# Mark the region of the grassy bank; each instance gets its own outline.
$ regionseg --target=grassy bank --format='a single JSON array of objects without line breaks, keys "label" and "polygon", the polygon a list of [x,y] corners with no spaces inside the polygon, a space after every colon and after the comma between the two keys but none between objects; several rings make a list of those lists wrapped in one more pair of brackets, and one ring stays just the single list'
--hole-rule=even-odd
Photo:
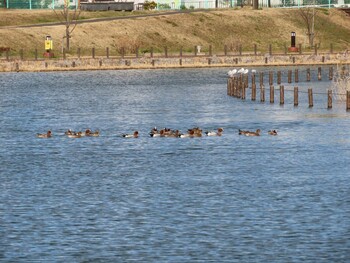
[{"label": "grassy bank", "polygon": [[[71,50],[96,48],[96,50],[105,50],[107,46],[112,51],[119,51],[124,48],[125,52],[134,53],[137,48],[142,53],[149,52],[151,47],[157,52],[163,52],[165,45],[170,50],[178,52],[181,47],[185,51],[192,52],[194,46],[199,45],[203,47],[205,52],[211,44],[213,50],[222,50],[225,44],[230,52],[238,51],[240,45],[243,51],[252,51],[254,43],[262,50],[268,50],[269,45],[276,51],[283,51],[285,47],[290,45],[290,32],[294,31],[297,35],[297,44],[301,44],[304,50],[308,49],[305,24],[296,9],[273,9],[253,10],[249,7],[240,9],[213,10],[209,12],[200,12],[169,15],[165,13],[156,17],[135,18],[134,15],[140,13],[112,12],[83,12],[80,18],[87,19],[116,16],[130,16],[128,19],[78,24],[72,35],[71,44]],[[0,47],[10,47],[13,52],[17,52],[21,49],[30,50],[38,49],[40,55],[44,49],[44,40],[46,35],[51,35],[54,42],[54,52],[59,53],[62,49],[64,32],[65,28],[61,25],[55,26],[44,26],[27,28],[15,27],[5,27],[10,26],[34,24],[58,21],[54,11],[38,11],[0,10]],[[350,45],[350,18],[342,12],[335,9],[320,9],[315,20],[316,43],[321,50],[328,50],[332,43],[335,51],[340,51],[348,49]]]}]

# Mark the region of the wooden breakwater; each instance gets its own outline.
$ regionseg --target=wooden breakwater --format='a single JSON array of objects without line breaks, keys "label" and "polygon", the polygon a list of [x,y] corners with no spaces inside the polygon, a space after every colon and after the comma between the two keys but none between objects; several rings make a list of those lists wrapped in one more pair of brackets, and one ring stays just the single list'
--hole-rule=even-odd
[{"label": "wooden breakwater", "polygon": [[[268,88],[265,87],[264,80],[265,73],[263,72],[257,73],[253,71],[250,75],[240,73],[228,78],[227,83],[227,95],[244,100],[247,98],[247,90],[251,89],[250,95],[252,101],[256,101],[258,92],[260,95],[260,102],[265,102],[267,96],[270,103],[275,103],[275,91],[279,91],[279,105],[285,105],[285,92],[288,91],[293,92],[293,100],[294,106],[298,106],[300,94],[307,94],[308,105],[310,108],[314,106],[314,95],[315,93],[312,88],[308,88],[307,91],[301,91],[298,86],[294,85],[293,89],[285,89],[285,87],[282,83],[282,75],[285,75],[288,83],[292,83],[292,70],[288,70],[287,73],[279,71],[276,72],[272,71],[268,71]],[[346,97],[346,110],[350,111],[350,91],[344,91],[344,94],[336,93],[332,89],[328,89],[327,92],[317,92],[317,94],[327,96],[327,108],[332,109],[333,97],[334,95]],[[322,80],[322,67],[317,67],[316,76],[312,76],[312,72],[310,68],[306,68],[304,73],[306,82],[309,82],[313,79]],[[294,83],[299,83],[300,69],[294,69]],[[328,79],[333,81],[334,75],[333,66],[328,68]],[[336,77],[343,78],[347,73],[345,67],[342,67],[338,76]],[[255,80],[259,75],[259,83]],[[279,86],[279,88],[275,87],[276,82]]]}]

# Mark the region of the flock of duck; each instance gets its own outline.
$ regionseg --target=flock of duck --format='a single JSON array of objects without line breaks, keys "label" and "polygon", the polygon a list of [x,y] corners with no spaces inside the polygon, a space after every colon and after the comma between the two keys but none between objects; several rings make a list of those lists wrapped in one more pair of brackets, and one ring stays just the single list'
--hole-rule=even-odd
[{"label": "flock of duck", "polygon": [[[198,127],[193,127],[195,128],[188,129],[186,133],[182,133],[178,130],[168,129],[170,128],[164,128],[159,130],[154,126],[149,133],[150,137],[164,137],[185,138],[189,138],[207,136],[222,136],[224,129],[222,128],[218,128],[213,131],[206,131],[203,133],[202,129]],[[64,133],[67,137],[71,138],[92,137],[97,137],[101,134],[98,130],[94,131],[94,132],[87,128],[83,133],[82,131],[76,132],[69,129]],[[240,130],[239,128],[238,133],[239,135],[252,136],[260,136],[262,130],[258,129],[254,131],[246,130]],[[139,131],[133,131],[135,132],[128,134],[129,133],[121,134],[121,137],[126,138],[139,138]],[[53,136],[52,132],[53,131],[49,130],[45,133],[37,133],[37,138],[49,138]],[[268,133],[270,135],[277,135],[277,130],[269,130]]]}]

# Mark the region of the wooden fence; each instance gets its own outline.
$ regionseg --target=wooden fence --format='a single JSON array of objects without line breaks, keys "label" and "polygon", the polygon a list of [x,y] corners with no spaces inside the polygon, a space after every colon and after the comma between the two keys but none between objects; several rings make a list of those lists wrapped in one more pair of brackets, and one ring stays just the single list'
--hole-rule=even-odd
[{"label": "wooden fence", "polygon": [[[247,96],[247,89],[251,88],[251,101],[257,101],[257,90],[260,92],[260,102],[265,102],[265,97],[266,89],[264,83],[264,72],[259,72],[259,88],[257,88],[256,77],[255,73],[251,73],[251,86],[249,87],[249,74],[237,74],[234,76],[228,78],[227,83],[227,95],[245,100]],[[294,106],[299,106],[299,93],[307,93],[309,107],[314,107],[314,102],[313,97],[314,93],[312,88],[308,88],[307,92],[300,91],[298,86],[294,86],[294,90],[288,90],[293,92],[294,96]],[[327,109],[332,109],[333,95],[339,95],[346,96],[346,110],[350,111],[350,91],[346,91],[346,94],[334,94],[333,90],[329,89],[326,93],[316,93],[319,94],[325,94],[327,97]],[[269,73],[268,85],[269,83],[269,99],[270,103],[275,103],[275,93],[274,78],[275,72],[271,71]],[[279,85],[279,101],[280,105],[284,105],[285,101],[285,89],[284,85],[281,85],[281,78],[282,72],[280,71],[276,71],[277,79],[277,83]],[[305,74],[306,81],[309,82],[312,78],[310,68],[307,68]],[[294,81],[295,83],[299,82],[299,69],[294,69]],[[320,82],[322,79],[322,68],[318,66],[317,73],[317,78]],[[329,67],[328,77],[330,81],[333,79],[333,67]],[[288,70],[287,77],[288,75],[288,83],[292,83],[292,70]],[[339,76],[341,79],[345,74],[345,67],[342,67]]]}]

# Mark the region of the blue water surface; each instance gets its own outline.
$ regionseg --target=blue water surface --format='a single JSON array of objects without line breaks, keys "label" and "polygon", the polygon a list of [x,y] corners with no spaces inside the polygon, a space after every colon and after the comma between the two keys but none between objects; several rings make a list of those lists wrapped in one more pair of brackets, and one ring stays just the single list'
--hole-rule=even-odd
[{"label": "blue water surface", "polygon": [[[288,83],[284,72],[285,104],[280,106],[277,84],[275,94],[275,103],[270,103],[266,93],[266,103],[250,100],[250,90],[246,100],[226,96],[227,68],[214,69],[191,69],[100,71],[38,73],[0,73],[0,262],[349,262],[350,254],[350,136],[350,113],[346,111],[344,102],[333,100],[333,109],[327,109],[327,90],[333,85],[327,78],[327,67],[323,72],[323,81],[305,82],[302,69],[299,83]],[[221,137],[182,138],[150,138],[149,133],[152,127],[178,129],[184,132],[193,127],[199,127],[206,131],[221,127],[225,130]],[[68,128],[77,131],[88,129],[101,131],[100,137],[67,138],[64,133]],[[238,129],[252,130],[261,129],[262,133],[260,137],[247,137],[238,134]],[[306,90],[311,87],[314,92],[314,106],[309,108]],[[299,107],[293,105],[293,86],[299,86]],[[138,130],[141,135],[136,139],[126,139],[120,135]],[[50,129],[54,136],[49,139],[36,138],[36,133],[44,133]],[[278,136],[267,135],[269,129],[277,129]],[[267,72],[272,69],[256,69]]]}]

